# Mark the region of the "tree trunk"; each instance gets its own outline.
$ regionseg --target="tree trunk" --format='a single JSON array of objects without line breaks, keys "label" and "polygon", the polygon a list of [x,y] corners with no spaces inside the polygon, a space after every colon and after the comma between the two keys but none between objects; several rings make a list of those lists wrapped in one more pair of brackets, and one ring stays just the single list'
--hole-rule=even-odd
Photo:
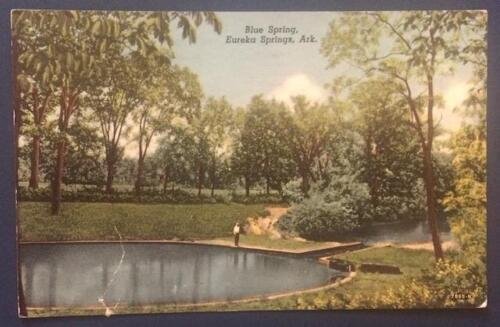
[{"label": "tree trunk", "polygon": [[431,233],[435,256],[437,260],[444,258],[437,222],[438,217],[437,210],[437,198],[435,189],[436,185],[436,178],[433,165],[432,156],[432,148],[434,137],[434,124],[433,119],[434,97],[434,83],[433,79],[435,60],[435,51],[434,32],[432,28],[430,30],[431,52],[430,67],[428,67],[426,72],[428,93],[427,108],[427,145],[423,148],[424,160],[423,164],[424,174],[424,183],[426,190],[427,213],[427,217]]},{"label": "tree trunk", "polygon": [[168,183],[169,179],[169,170],[168,166],[164,168],[163,186],[163,193],[166,194],[167,192]]},{"label": "tree trunk", "polygon": [[248,177],[246,175],[245,177],[245,191],[246,197],[249,197],[250,195],[250,182]]},{"label": "tree trunk", "polygon": [[56,161],[56,165],[54,174],[52,182],[52,202],[51,211],[52,215],[58,215],[60,212],[60,205],[62,198],[62,182],[64,171],[64,163],[66,147],[66,143],[64,139],[62,139],[58,142],[57,146]]},{"label": "tree trunk", "polygon": [[437,212],[437,202],[435,188],[435,177],[433,165],[432,160],[432,156],[427,149],[424,153],[424,160],[423,164],[424,168],[424,183],[426,191],[427,218],[432,237],[434,252],[436,259],[442,259],[444,257],[437,224],[438,215]]},{"label": "tree trunk", "polygon": [[307,169],[301,169],[299,172],[301,176],[302,180],[302,191],[305,197],[308,197],[308,193],[310,186],[309,175]]},{"label": "tree trunk", "polygon": [[201,197],[202,193],[203,182],[204,176],[204,171],[203,164],[200,163],[198,169],[198,197]]},{"label": "tree trunk", "polygon": [[51,211],[53,215],[59,214],[60,210],[62,181],[64,173],[64,164],[66,153],[66,133],[71,115],[78,108],[77,99],[79,92],[72,93],[67,89],[63,87],[61,91],[60,102],[60,109],[58,122],[58,126],[60,135],[57,143],[56,160],[54,175],[52,181],[52,202]]},{"label": "tree trunk", "polygon": [[143,156],[139,156],[138,162],[138,166],[136,179],[135,186],[135,192],[138,194],[140,194],[142,190],[143,183],[144,177],[144,158]]},{"label": "tree trunk", "polygon": [[107,168],[106,185],[106,193],[108,193],[108,194],[113,192],[113,186],[114,178],[116,171],[116,160],[113,159],[115,158],[108,158],[106,161]]},{"label": "tree trunk", "polygon": [[210,170],[210,174],[211,192],[211,197],[214,197],[214,193],[216,180],[216,168],[215,157],[212,157],[212,160]]},{"label": "tree trunk", "polygon": [[39,186],[39,177],[40,155],[40,136],[38,135],[34,135],[32,141],[32,146],[31,161],[30,174],[29,187],[33,189],[37,189]]}]

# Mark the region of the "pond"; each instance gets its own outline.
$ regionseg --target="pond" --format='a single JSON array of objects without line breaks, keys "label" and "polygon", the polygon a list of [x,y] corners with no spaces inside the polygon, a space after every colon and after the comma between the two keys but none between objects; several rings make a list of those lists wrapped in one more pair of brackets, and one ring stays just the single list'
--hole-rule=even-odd
[{"label": "pond", "polygon": [[[418,243],[431,241],[431,235],[427,221],[418,221],[401,221],[390,223],[383,223],[366,226],[355,232],[346,234],[341,238],[337,237],[333,240],[340,241],[352,240],[361,241],[367,245],[370,245],[376,243],[384,243],[388,242],[397,244],[400,243]],[[451,240],[450,228],[445,219],[440,219],[438,222],[438,229],[440,233],[441,241]]]},{"label": "pond", "polygon": [[27,307],[89,307],[100,306],[100,298],[110,307],[117,303],[128,305],[138,305],[224,301],[318,287],[327,284],[331,277],[341,274],[318,263],[315,259],[266,254],[254,251],[213,246],[183,244],[135,243],[122,245],[115,243],[101,244],[24,244],[21,248],[22,278]]}]

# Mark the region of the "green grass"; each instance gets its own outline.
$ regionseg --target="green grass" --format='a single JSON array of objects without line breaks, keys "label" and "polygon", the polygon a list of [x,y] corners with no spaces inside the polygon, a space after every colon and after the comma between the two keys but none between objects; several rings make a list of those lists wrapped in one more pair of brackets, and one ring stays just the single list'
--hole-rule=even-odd
[{"label": "green grass", "polygon": [[434,261],[434,258],[431,251],[421,250],[404,249],[388,246],[375,249],[369,249],[360,251],[350,252],[338,255],[336,257],[347,260],[356,264],[363,263],[376,263],[394,265],[399,266],[404,275],[410,275],[414,276],[420,274],[420,270],[424,267],[425,268],[430,267]]},{"label": "green grass", "polygon": [[[272,239],[265,235],[241,235],[239,242],[240,246],[256,247],[260,247],[272,249],[293,250],[310,249],[319,248],[325,244],[323,242],[305,241],[299,241],[291,239]],[[233,236],[221,238],[219,239],[230,242],[234,241],[233,240]]]},{"label": "green grass", "polygon": [[264,205],[222,204],[171,205],[167,204],[161,204],[97,203],[63,203],[61,214],[57,216],[50,216],[50,204],[41,202],[20,202],[19,207],[19,216],[22,241],[66,241],[89,240],[118,240],[119,236],[113,228],[116,227],[124,239],[131,240],[199,239],[205,239],[229,236],[236,221],[243,222],[247,217],[261,215],[265,212]]},{"label": "green grass", "polygon": [[[242,303],[228,303],[216,305],[194,306],[156,305],[145,307],[119,307],[116,313],[121,314],[136,314],[168,312],[215,311],[240,311],[263,310],[291,310],[298,309],[298,303],[302,301],[310,302],[319,297],[334,297],[339,299],[356,294],[361,294],[368,298],[376,293],[385,291],[393,287],[397,287],[410,278],[420,277],[421,269],[430,268],[433,261],[432,252],[424,250],[416,250],[388,247],[372,248],[340,255],[336,257],[347,259],[357,263],[365,262],[394,264],[399,266],[403,272],[403,275],[376,274],[358,272],[352,281],[335,288],[317,292],[294,295],[272,300],[263,299]],[[37,310],[30,310],[30,316],[84,315],[102,315],[105,310],[89,310],[74,308],[71,309]],[[337,309],[344,309],[342,306]]]}]

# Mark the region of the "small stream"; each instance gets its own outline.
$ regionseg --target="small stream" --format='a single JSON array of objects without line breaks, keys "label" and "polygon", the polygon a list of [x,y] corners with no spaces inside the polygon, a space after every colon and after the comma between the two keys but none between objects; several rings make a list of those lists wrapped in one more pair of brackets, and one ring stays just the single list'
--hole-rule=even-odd
[{"label": "small stream", "polygon": [[[368,245],[379,243],[392,243],[396,244],[405,243],[418,243],[431,241],[431,235],[427,221],[397,221],[399,222],[374,224],[362,228],[355,232],[346,234],[341,237],[336,237],[333,241],[342,241],[351,240],[360,241]],[[442,241],[446,241],[452,238],[449,225],[444,219],[438,220],[438,227]]]}]

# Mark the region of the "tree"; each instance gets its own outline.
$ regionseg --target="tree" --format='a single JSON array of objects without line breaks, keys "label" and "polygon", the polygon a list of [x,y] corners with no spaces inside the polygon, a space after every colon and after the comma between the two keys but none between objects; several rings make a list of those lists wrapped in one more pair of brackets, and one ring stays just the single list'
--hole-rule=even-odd
[{"label": "tree", "polygon": [[29,116],[25,115],[24,123],[21,132],[31,137],[30,158],[30,169],[29,188],[38,189],[40,178],[41,151],[42,141],[45,134],[47,134],[47,117],[54,105],[53,103],[54,98],[51,90],[45,88],[34,80],[31,81],[29,90],[22,94],[22,112],[31,114]]},{"label": "tree", "polygon": [[174,123],[182,124],[183,121],[191,124],[193,120],[198,114],[201,103],[202,91],[196,75],[186,68],[172,67],[161,70],[149,65],[148,67],[153,70],[150,75],[152,78],[145,92],[144,99],[137,109],[133,114],[133,118],[137,125],[138,130],[135,136],[138,143],[138,154],[137,177],[135,184],[135,188],[136,192],[140,193],[144,175],[144,161],[148,150],[154,137],[161,133],[169,131],[174,127]]},{"label": "tree", "polygon": [[[88,185],[95,185],[99,186],[103,185],[104,179],[104,173],[102,164],[103,154],[102,142],[99,136],[97,129],[89,118],[91,111],[82,110],[76,113],[77,117],[74,124],[70,125],[67,131],[67,141],[65,165],[65,171],[63,181],[65,185],[75,184]],[[47,180],[52,180],[55,169],[56,157],[56,148],[58,144],[58,133],[56,131],[51,133],[46,133],[42,145],[42,149],[41,154],[44,160],[41,163],[41,171]],[[54,126],[58,123],[53,121],[48,126]]]},{"label": "tree", "polygon": [[444,11],[413,11],[401,13],[364,13],[346,14],[331,23],[329,31],[322,44],[322,52],[328,59],[332,69],[344,61],[360,68],[364,76],[378,75],[397,83],[398,91],[405,102],[409,113],[407,121],[408,125],[415,130],[421,148],[422,170],[426,196],[427,217],[431,232],[436,260],[444,258],[437,226],[436,176],[433,161],[433,143],[435,136],[436,125],[434,121],[434,112],[437,105],[437,98],[434,81],[438,73],[457,61],[460,43],[458,37],[460,30],[476,14],[472,12]]},{"label": "tree", "polygon": [[450,215],[449,221],[453,233],[460,245],[461,251],[461,261],[466,263],[477,275],[480,279],[485,293],[486,289],[486,206],[487,202],[486,189],[486,153],[486,70],[487,66],[486,47],[486,13],[478,13],[468,25],[473,38],[466,44],[460,53],[465,64],[471,64],[474,73],[468,97],[461,108],[463,115],[469,119],[450,139],[450,146],[453,158],[452,164],[455,172],[455,178],[453,188],[442,201]]},{"label": "tree", "polygon": [[267,195],[272,187],[281,191],[281,185],[287,182],[294,174],[294,168],[288,145],[286,132],[287,120],[292,119],[285,105],[274,100],[269,101],[264,99],[261,94],[253,97],[246,111],[242,114],[240,127],[236,137],[235,147],[231,161],[232,170],[238,175],[243,176],[247,197],[253,184],[257,183],[260,179],[264,179]]},{"label": "tree", "polygon": [[170,182],[170,189],[172,194],[174,193],[176,184],[191,184],[191,173],[193,170],[192,156],[194,144],[185,132],[184,128],[173,128],[168,135],[166,135],[159,140],[157,148],[154,155],[159,166],[163,168],[163,174],[162,178],[163,186],[163,192],[166,193]]},{"label": "tree", "polygon": [[168,69],[155,73],[153,72],[154,68],[152,66],[150,72],[156,75],[150,75],[151,79],[147,84],[148,88],[145,92],[144,98],[138,106],[137,110],[133,113],[132,117],[137,126],[137,131],[135,138],[138,144],[137,174],[135,184],[135,191],[140,194],[144,181],[144,165],[146,156],[152,140],[159,133],[167,130],[175,114],[178,109],[174,78],[175,74]]},{"label": "tree", "polygon": [[[13,14],[12,32],[13,36],[12,52],[13,64],[13,87],[14,109],[16,116],[16,135],[19,135],[19,129],[22,122],[19,103],[20,91],[18,82],[20,75],[19,65],[32,67],[43,76],[44,83],[51,82],[59,97],[58,126],[59,133],[54,177],[52,183],[52,213],[57,214],[60,208],[62,179],[64,174],[64,162],[67,144],[66,135],[74,113],[79,109],[81,95],[92,88],[93,82],[105,65],[104,59],[106,51],[118,44],[139,56],[150,58],[160,65],[168,63],[168,53],[160,49],[161,43],[172,45],[169,24],[175,21],[182,30],[182,35],[193,43],[196,39],[195,28],[205,20],[219,33],[221,25],[214,13],[206,12],[187,13],[167,12],[155,12],[144,15],[138,12],[100,12],[86,11],[82,12],[70,11],[20,11]],[[45,42],[44,46],[26,51],[20,50],[21,41],[28,31],[35,30],[36,37],[44,37]],[[131,29],[121,30],[118,20],[123,18],[130,21]],[[29,42],[29,37],[22,40]]]},{"label": "tree", "polygon": [[[91,12],[79,13],[71,11],[20,11],[13,23],[14,29],[21,30],[25,24],[32,24],[28,29],[33,29],[37,40],[41,40],[41,43],[31,42],[32,52],[26,52],[17,58],[17,63],[31,69],[42,76],[42,83],[53,89],[59,99],[57,149],[55,170],[52,182],[52,213],[56,215],[59,211],[61,198],[61,187],[64,171],[64,162],[67,144],[67,132],[72,116],[79,108],[78,98],[95,75],[95,54],[103,48],[103,41],[96,42],[105,32],[103,26],[103,16]],[[14,33],[18,37],[22,36],[18,33]],[[106,30],[112,28],[107,26]],[[26,38],[24,41],[29,42]]]},{"label": "tree", "polygon": [[289,140],[289,144],[298,173],[302,180],[301,184],[303,194],[307,197],[311,181],[316,182],[319,178],[320,168],[317,173],[312,170],[315,165],[321,165],[319,162],[322,157],[328,156],[327,151],[330,142],[334,136],[335,128],[335,117],[332,109],[326,105],[312,104],[307,101],[305,97],[300,96],[293,98],[294,106],[293,119],[288,122],[286,131]]},{"label": "tree", "polygon": [[231,158],[231,170],[238,176],[243,176],[244,181],[245,193],[247,197],[250,195],[250,190],[253,184],[258,181],[259,176],[258,165],[255,155],[255,144],[252,140],[251,134],[246,132],[242,132],[234,146]]},{"label": "tree", "polygon": [[[136,55],[123,53],[123,48],[115,46],[106,57],[106,65],[101,73],[99,80],[100,84],[90,90],[87,99],[88,104],[93,110],[98,119],[103,142],[105,150],[106,174],[106,192],[111,193],[113,190],[113,184],[118,162],[123,157],[123,149],[120,144],[126,130],[126,124],[131,112],[135,109],[139,102],[142,90],[141,86],[147,79],[146,75],[148,71],[144,70],[141,62],[144,58]],[[127,23],[120,21],[121,27]]]},{"label": "tree", "polygon": [[[209,163],[208,174],[210,180],[211,194],[213,198],[215,188],[218,182],[219,172],[222,169],[224,161],[224,155],[229,152],[229,138],[230,132],[233,127],[232,110],[231,105],[224,97],[217,99],[209,97],[206,102],[200,118],[197,123],[196,129],[200,139],[204,139],[208,148]],[[199,191],[201,195],[201,189]]]},{"label": "tree", "polygon": [[285,126],[290,121],[291,117],[289,111],[283,103],[279,103],[275,100],[267,101],[260,96],[252,97],[247,115],[251,116],[255,116],[253,120],[254,124],[249,127],[253,129],[254,141],[259,152],[255,154],[260,161],[259,166],[260,176],[264,179],[266,187],[266,194],[270,194],[270,189],[274,188],[281,192],[282,185],[288,182],[295,174],[295,167],[288,143],[288,137]]},{"label": "tree", "polygon": [[370,201],[373,209],[374,219],[385,220],[405,219],[418,217],[424,213],[418,195],[419,179],[421,175],[421,163],[413,159],[419,155],[419,147],[413,130],[408,130],[406,123],[407,109],[401,101],[395,84],[387,81],[374,79],[358,83],[350,95],[355,110],[354,123],[354,129],[361,135],[363,146],[363,152],[359,159],[362,178],[368,184],[370,191]]}]

